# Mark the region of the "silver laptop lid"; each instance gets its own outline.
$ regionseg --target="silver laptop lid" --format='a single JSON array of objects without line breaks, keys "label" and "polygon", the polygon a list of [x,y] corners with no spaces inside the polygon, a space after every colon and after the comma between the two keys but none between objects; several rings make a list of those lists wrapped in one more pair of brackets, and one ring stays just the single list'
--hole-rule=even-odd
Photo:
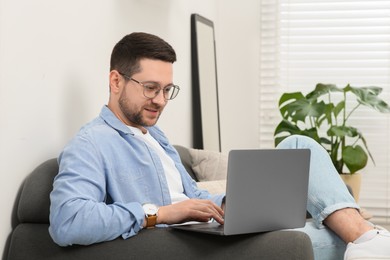
[{"label": "silver laptop lid", "polygon": [[301,227],[305,225],[308,185],[310,162],[310,149],[266,149],[264,150],[233,150],[229,152],[224,231],[225,235],[259,232]]}]

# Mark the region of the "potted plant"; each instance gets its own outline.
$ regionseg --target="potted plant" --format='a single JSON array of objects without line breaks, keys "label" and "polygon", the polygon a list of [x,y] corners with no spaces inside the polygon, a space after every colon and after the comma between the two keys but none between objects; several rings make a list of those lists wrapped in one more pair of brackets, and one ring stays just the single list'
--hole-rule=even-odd
[{"label": "potted plant", "polygon": [[[308,136],[314,139],[327,150],[337,171],[341,174],[346,174],[345,170],[348,169],[348,174],[353,174],[362,169],[367,165],[368,157],[375,163],[363,135],[357,128],[350,125],[348,121],[353,113],[361,106],[366,106],[383,113],[389,113],[390,109],[389,105],[377,96],[383,91],[381,87],[353,87],[348,84],[345,88],[340,88],[332,84],[320,84],[316,85],[315,89],[305,96],[300,92],[288,93],[284,93],[279,100],[279,109],[283,119],[277,126],[274,133],[275,141],[275,146],[288,136],[295,134]],[[352,108],[348,108],[349,103],[346,99],[355,96],[356,101]]]}]

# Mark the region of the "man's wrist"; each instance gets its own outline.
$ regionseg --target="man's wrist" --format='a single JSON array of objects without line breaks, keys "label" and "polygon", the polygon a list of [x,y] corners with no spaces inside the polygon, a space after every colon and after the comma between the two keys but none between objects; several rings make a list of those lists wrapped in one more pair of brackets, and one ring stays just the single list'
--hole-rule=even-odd
[{"label": "man's wrist", "polygon": [[147,227],[148,228],[153,227],[157,224],[157,220],[159,208],[156,205],[148,203],[142,205],[144,212],[145,217],[144,218],[144,222],[143,227]]}]

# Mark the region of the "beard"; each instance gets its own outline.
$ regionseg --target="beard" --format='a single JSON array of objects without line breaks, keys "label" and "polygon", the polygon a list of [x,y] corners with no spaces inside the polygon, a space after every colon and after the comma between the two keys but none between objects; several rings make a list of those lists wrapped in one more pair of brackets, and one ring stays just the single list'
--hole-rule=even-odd
[{"label": "beard", "polygon": [[119,107],[126,118],[126,119],[132,123],[136,126],[141,126],[146,127],[155,125],[159,118],[161,114],[161,106],[152,103],[149,107],[159,111],[159,114],[157,118],[151,122],[147,122],[142,114],[144,107],[139,108],[135,105],[132,105],[130,101],[126,96],[125,90],[124,92],[122,92],[118,101],[119,105]]}]

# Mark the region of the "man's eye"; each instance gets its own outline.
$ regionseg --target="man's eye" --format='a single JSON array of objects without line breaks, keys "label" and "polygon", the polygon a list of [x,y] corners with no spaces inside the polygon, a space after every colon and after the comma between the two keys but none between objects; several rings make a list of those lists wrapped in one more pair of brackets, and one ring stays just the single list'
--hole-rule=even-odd
[{"label": "man's eye", "polygon": [[144,85],[144,88],[148,91],[157,91],[158,90],[158,86],[154,85]]},{"label": "man's eye", "polygon": [[169,93],[172,89],[173,86],[168,86],[163,89],[165,91],[163,92]]}]

